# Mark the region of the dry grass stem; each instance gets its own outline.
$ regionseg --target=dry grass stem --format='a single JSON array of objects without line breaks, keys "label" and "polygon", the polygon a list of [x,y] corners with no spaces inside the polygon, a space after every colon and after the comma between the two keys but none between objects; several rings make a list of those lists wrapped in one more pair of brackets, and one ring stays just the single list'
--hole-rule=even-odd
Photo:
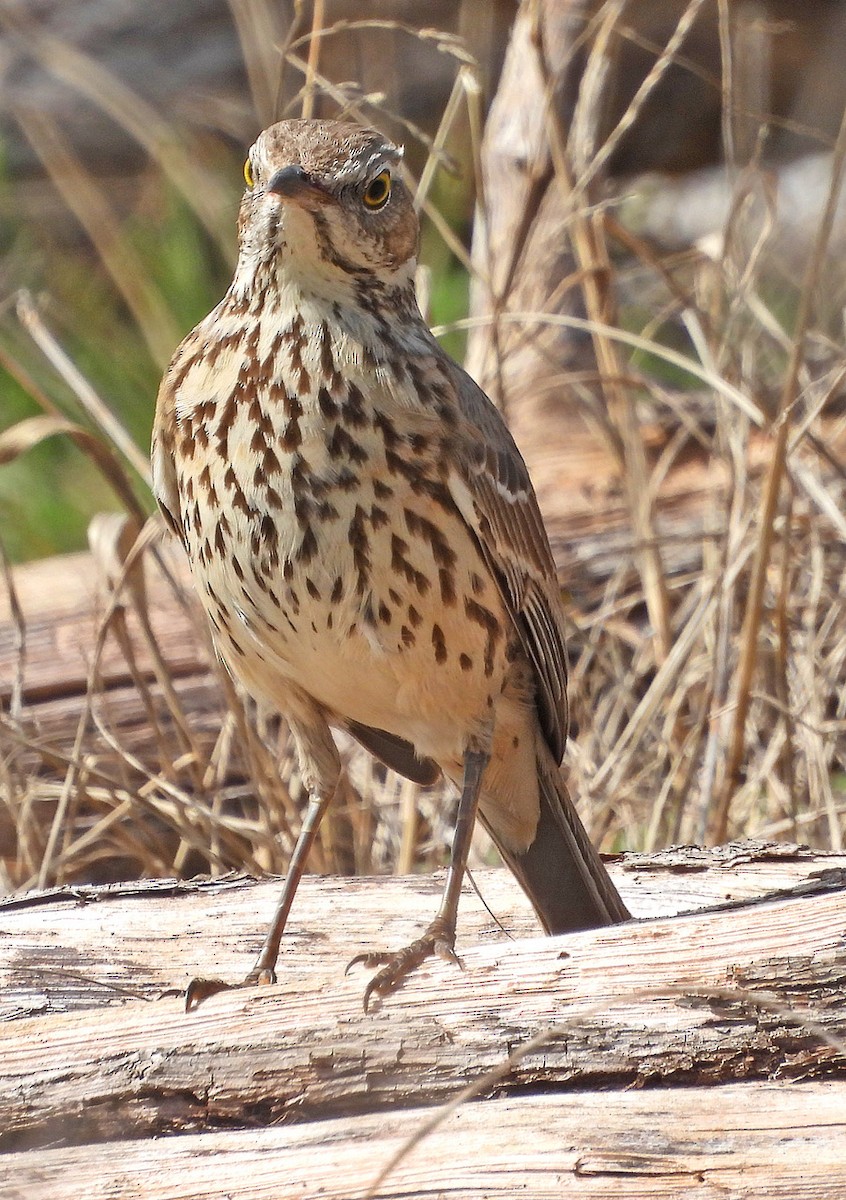
[{"label": "dry grass stem", "polygon": [[[0,26],[51,74],[89,100],[108,115],[144,149],[217,244],[221,253],[232,261],[233,251],[226,199],[228,193],[221,180],[200,161],[171,122],[129,88],[99,62],[70,44],[52,36],[27,16],[21,6],[4,4],[0,9]],[[33,113],[26,115],[32,121]]]},{"label": "dry grass stem", "polygon": [[776,434],[765,485],[759,522],[760,531],[740,641],[736,710],[723,789],[717,805],[710,833],[716,843],[727,837],[729,811],[733,790],[737,784],[744,752],[746,720],[749,708],[751,685],[757,659],[763,595],[774,532],[774,521],[785,468],[790,429],[787,414],[794,400],[816,290],[821,274],[839,199],[846,153],[846,114],[844,114],[832,159],[831,184],[825,210],[803,280],[791,350],[774,425]]},{"label": "dry grass stem", "polygon": [[61,135],[57,125],[41,114],[17,110],[16,118],[69,208],[85,230],[107,270],[138,324],[154,360],[164,368],[179,332],[166,303],[121,232],[120,224],[102,191],[77,160]]},{"label": "dry grass stem", "polygon": [[[23,291],[17,297],[16,312],[22,324],[46,358],[69,387],[98,430],[107,437],[112,446],[128,461],[149,488],[151,479],[149,460],[132,439],[122,424],[63,350],[42,319],[29,293]],[[56,412],[55,405],[39,396],[39,404],[50,412]]]}]

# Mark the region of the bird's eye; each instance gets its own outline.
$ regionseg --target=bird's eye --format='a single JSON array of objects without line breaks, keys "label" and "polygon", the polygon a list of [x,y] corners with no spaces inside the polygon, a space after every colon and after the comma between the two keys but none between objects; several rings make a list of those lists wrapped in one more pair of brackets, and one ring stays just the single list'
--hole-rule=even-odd
[{"label": "bird's eye", "polygon": [[389,171],[384,170],[368,184],[363,194],[363,200],[365,205],[373,211],[384,206],[391,194],[391,176]]},{"label": "bird's eye", "polygon": [[243,171],[244,178],[248,189],[252,190],[255,185],[255,178],[251,161],[248,157],[244,162]]}]

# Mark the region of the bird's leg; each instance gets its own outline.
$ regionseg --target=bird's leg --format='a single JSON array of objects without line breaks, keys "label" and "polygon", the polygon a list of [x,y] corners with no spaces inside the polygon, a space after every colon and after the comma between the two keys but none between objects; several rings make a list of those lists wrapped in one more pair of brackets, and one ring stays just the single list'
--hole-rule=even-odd
[{"label": "bird's leg", "polygon": [[482,777],[489,760],[490,750],[470,748],[465,754],[463,784],[458,806],[450,863],[439,909],[434,919],[421,936],[400,951],[367,953],[356,956],[346,970],[359,962],[368,967],[382,967],[365,988],[363,1001],[366,1013],[372,994],[384,995],[400,985],[406,976],[430,956],[436,955],[460,964],[454,949],[455,943],[458,905],[477,813]]},{"label": "bird's leg", "polygon": [[301,775],[311,798],[290,860],[283,887],[266,937],[254,966],[241,984],[228,984],[221,980],[200,978],[192,980],[186,992],[186,1010],[191,1010],[207,997],[232,987],[274,983],[276,979],[275,968],[287,919],[319,827],[336,792],[340,775],[340,761],[329,728],[314,706],[308,705],[307,720],[288,718],[289,727],[294,740]]},{"label": "bird's leg", "polygon": [[290,860],[283,887],[267,935],[254,965],[245,980],[245,985],[275,983],[276,979],[275,967],[287,919],[318,829],[334,795],[334,790],[332,794],[311,796],[304,820]]}]

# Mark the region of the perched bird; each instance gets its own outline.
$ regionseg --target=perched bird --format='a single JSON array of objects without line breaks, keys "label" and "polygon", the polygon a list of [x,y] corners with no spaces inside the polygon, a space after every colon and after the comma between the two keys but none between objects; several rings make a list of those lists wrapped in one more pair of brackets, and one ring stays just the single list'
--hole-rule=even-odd
[{"label": "perched bird", "polygon": [[[159,390],[152,449],[154,489],[166,521],[183,542],[220,657],[249,693],[281,711],[289,726],[310,801],[271,929],[248,982],[272,980],[284,926],[314,835],[339,783],[340,761],[330,728],[346,730],[383,762],[411,780],[430,784],[442,773],[459,788],[451,863],[438,913],[419,939],[399,952],[359,957],[380,968],[364,994],[385,993],[431,953],[454,957],[458,900],[477,813],[551,934],[624,921],[629,915],[577,815],[559,773],[567,731],[566,666],[562,611],[554,564],[526,466],[498,411],[467,374],[443,352],[421,317],[414,292],[419,221],[399,168],[402,151],[375,131],[333,121],[287,120],[265,129],[249,152],[239,222],[240,260],[226,296],[179,346]],[[219,986],[198,980],[195,998]]]}]

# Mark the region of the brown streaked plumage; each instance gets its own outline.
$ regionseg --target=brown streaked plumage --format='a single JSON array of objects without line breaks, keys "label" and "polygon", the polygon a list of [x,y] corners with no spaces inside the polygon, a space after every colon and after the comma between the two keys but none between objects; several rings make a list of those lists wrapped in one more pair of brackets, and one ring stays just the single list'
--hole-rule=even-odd
[{"label": "brown streaked plumage", "polygon": [[[559,771],[567,730],[566,667],[562,613],[553,560],[526,467],[499,413],[469,377],[442,352],[419,314],[413,285],[419,226],[410,195],[397,171],[401,152],[374,131],[334,122],[286,121],[265,130],[253,147],[239,220],[240,254],[234,281],[222,301],[179,347],[159,392],[152,451],[155,492],[168,523],[184,543],[219,652],[236,679],[286,715],[311,801],[270,933],[248,981],[272,979],[284,924],[316,829],[337,785],[340,764],[329,727],[345,728],[384,762],[415,781],[432,782],[441,771],[461,788],[450,871],[439,913],[419,940],[398,953],[364,958],[381,967],[364,994],[387,991],[431,952],[453,956],[458,899],[476,810],[551,933],[622,921],[628,916],[566,793]],[[219,985],[199,982],[192,998]]]}]

